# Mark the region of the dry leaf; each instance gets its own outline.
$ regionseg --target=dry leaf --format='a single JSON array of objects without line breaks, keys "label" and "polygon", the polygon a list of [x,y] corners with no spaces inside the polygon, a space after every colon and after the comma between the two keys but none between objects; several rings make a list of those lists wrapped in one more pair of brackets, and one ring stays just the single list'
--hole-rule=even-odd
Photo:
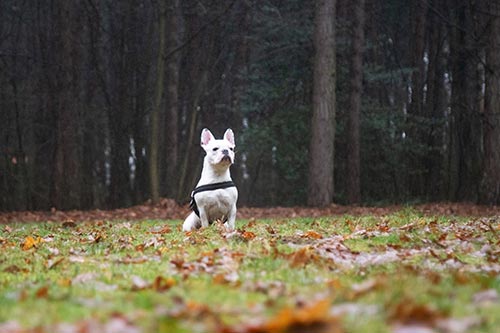
[{"label": "dry leaf", "polygon": [[27,236],[29,237],[26,237],[24,242],[23,245],[23,250],[28,250],[34,247],[42,241],[40,237],[39,237],[36,239],[31,236]]},{"label": "dry leaf", "polygon": [[315,260],[317,259],[317,255],[315,253],[311,248],[307,247],[303,247],[290,255],[291,266],[295,268],[305,265],[311,261],[311,260]]},{"label": "dry leaf", "polygon": [[153,228],[154,229],[150,230],[150,233],[155,234],[163,234],[170,233],[172,231],[170,227],[171,226],[165,225],[164,226]]},{"label": "dry leaf", "polygon": [[35,297],[40,299],[41,298],[47,298],[48,296],[48,290],[49,292],[48,286],[43,286],[36,291],[35,296]]},{"label": "dry leaf", "polygon": [[315,231],[311,230],[302,235],[303,238],[316,239],[322,239],[323,237],[322,235]]},{"label": "dry leaf", "polygon": [[69,278],[62,278],[58,280],[58,285],[62,287],[68,287],[72,285],[72,280]]},{"label": "dry leaf", "polygon": [[72,228],[76,227],[76,225],[75,221],[71,220],[67,220],[63,222],[62,225],[65,228]]},{"label": "dry leaf", "polygon": [[251,240],[255,238],[256,237],[255,233],[247,231],[245,231],[241,233],[242,238],[245,240]]},{"label": "dry leaf", "polygon": [[37,246],[39,244],[43,242],[43,240],[41,237],[37,237],[36,239],[31,236],[27,236],[29,237],[26,237],[22,245],[22,249],[25,251]]},{"label": "dry leaf", "polygon": [[171,288],[176,285],[176,281],[172,278],[171,277],[167,278],[161,276],[157,276],[154,281],[152,287],[154,290],[160,292],[165,291]]},{"label": "dry leaf", "polygon": [[300,307],[292,308],[286,308],[280,311],[274,316],[268,320],[236,328],[224,328],[222,332],[262,333],[295,332],[321,333],[338,333],[342,332],[341,326],[337,319],[330,315],[330,301],[325,299],[311,304]]},{"label": "dry leaf", "polygon": [[58,265],[59,264],[64,260],[64,257],[59,257],[61,258],[53,258],[48,260],[45,266],[46,266],[47,269],[51,269]]},{"label": "dry leaf", "polygon": [[442,319],[446,317],[444,313],[426,304],[417,304],[410,300],[405,300],[395,305],[389,312],[389,321],[399,323],[405,325],[427,325],[433,327],[436,325],[437,321]]},{"label": "dry leaf", "polygon": [[20,273],[27,273],[30,271],[27,269],[18,267],[17,265],[11,265],[3,269],[4,272],[9,273],[15,274]]}]

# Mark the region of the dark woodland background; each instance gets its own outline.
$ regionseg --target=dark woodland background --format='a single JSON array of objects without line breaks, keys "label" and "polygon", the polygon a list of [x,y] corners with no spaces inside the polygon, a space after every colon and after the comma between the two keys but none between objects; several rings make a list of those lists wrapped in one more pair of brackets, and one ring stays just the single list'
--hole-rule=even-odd
[{"label": "dark woodland background", "polygon": [[460,201],[500,204],[500,9],[497,1],[453,0],[286,0],[78,0],[1,0],[0,5],[0,210],[26,210],[116,208],[169,196],[184,204],[199,176],[203,154],[199,144],[200,130],[207,126],[219,138],[228,126],[235,130],[238,154],[232,173],[240,193],[239,205],[255,206],[348,203],[377,204],[393,202]]}]

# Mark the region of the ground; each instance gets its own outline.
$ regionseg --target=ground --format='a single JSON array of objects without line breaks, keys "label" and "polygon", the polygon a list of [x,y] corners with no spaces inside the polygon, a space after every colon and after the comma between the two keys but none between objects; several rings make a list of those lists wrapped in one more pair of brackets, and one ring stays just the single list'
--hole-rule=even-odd
[{"label": "ground", "polygon": [[183,233],[180,228],[188,207],[180,207],[168,199],[157,205],[143,205],[115,211],[65,212],[25,212],[0,214],[0,292],[0,332],[89,332],[314,332],[422,332],[426,333],[497,332],[500,325],[500,239],[500,208],[468,204],[442,204],[377,208],[334,206],[323,209],[297,208],[276,208],[268,209],[240,208],[235,232],[228,232],[219,224],[194,232]]},{"label": "ground", "polygon": [[[132,220],[163,219],[167,220],[184,219],[189,213],[188,205],[180,206],[172,199],[163,199],[156,205],[148,203],[127,208],[110,210],[64,211],[60,211],[54,208],[50,211],[0,212],[0,223],[17,222],[50,222],[79,221],[122,220]],[[263,218],[275,218],[286,217],[290,218],[303,217],[316,217],[349,214],[354,215],[382,215],[401,210],[409,206],[397,205],[374,207],[332,205],[324,208],[284,207],[260,208],[238,207],[238,219]],[[428,215],[488,216],[500,216],[500,206],[483,206],[470,203],[436,203],[412,206],[415,210]]]}]

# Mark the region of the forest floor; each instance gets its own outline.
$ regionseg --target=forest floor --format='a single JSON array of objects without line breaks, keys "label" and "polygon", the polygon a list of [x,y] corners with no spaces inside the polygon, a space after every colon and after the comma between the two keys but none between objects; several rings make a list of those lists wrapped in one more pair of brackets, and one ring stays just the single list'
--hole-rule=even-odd
[{"label": "forest floor", "polygon": [[[244,219],[312,217],[318,217],[342,215],[352,215],[357,216],[369,214],[379,216],[389,214],[409,207],[426,215],[487,216],[500,216],[500,206],[485,206],[468,203],[453,203],[443,202],[441,203],[430,203],[410,206],[406,205],[392,205],[376,207],[333,205],[323,208],[297,207],[267,207],[263,208],[243,207],[238,208],[238,219]],[[190,212],[187,205],[181,206],[171,199],[163,199],[156,205],[147,203],[130,207],[111,210],[89,210],[81,211],[77,210],[67,211],[61,211],[54,209],[50,211],[34,211],[0,212],[0,223],[19,222],[50,222],[79,221],[98,221],[125,220],[130,221],[150,219],[176,220],[185,218]]]},{"label": "forest floor", "polygon": [[321,210],[306,208],[239,208],[236,232],[228,232],[218,222],[208,228],[188,233],[180,231],[181,220],[189,210],[165,199],[158,205],[145,205],[111,211],[2,213],[0,217],[0,333],[98,333],[173,333],[180,332],[261,333],[287,332],[334,333],[352,332],[431,333],[500,332],[500,212],[498,208],[461,204],[443,204],[376,208],[333,206]]}]

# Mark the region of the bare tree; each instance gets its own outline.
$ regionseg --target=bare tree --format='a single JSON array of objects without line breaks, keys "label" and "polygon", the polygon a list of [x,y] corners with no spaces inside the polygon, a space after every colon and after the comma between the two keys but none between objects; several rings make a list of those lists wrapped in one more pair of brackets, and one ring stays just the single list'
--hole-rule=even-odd
[{"label": "bare tree", "polygon": [[52,204],[58,209],[67,209],[80,206],[81,161],[79,135],[79,117],[80,101],[79,97],[80,83],[80,49],[78,44],[81,19],[78,14],[78,6],[68,2],[61,2],[55,11],[56,47],[55,54],[60,58],[56,60],[60,65],[53,93],[56,101],[56,144],[55,149],[52,200]]},{"label": "bare tree", "polygon": [[484,168],[480,191],[480,202],[488,204],[500,204],[500,5],[494,1],[489,1],[489,7],[487,12],[491,14],[490,18],[488,42],[486,52],[486,85],[484,115]]},{"label": "bare tree", "polygon": [[159,11],[158,34],[159,44],[157,61],[155,90],[154,103],[151,113],[151,138],[149,153],[150,181],[151,198],[153,203],[158,203],[160,195],[159,188],[159,170],[158,166],[159,162],[159,143],[160,145],[159,130],[160,112],[164,87],[166,38],[166,3],[163,1],[159,1]]},{"label": "bare tree", "polygon": [[353,7],[352,44],[352,50],[350,76],[349,112],[348,127],[347,158],[347,167],[348,171],[347,180],[347,198],[350,203],[359,203],[361,199],[360,170],[360,116],[362,88],[363,55],[365,10],[364,8],[365,0],[355,0],[351,2]]},{"label": "bare tree", "polygon": [[315,9],[314,44],[315,50],[313,80],[313,113],[311,125],[311,137],[309,155],[308,204],[314,206],[324,206],[329,204],[333,201],[334,185],[333,181],[334,163],[335,112],[335,82],[336,76],[335,65],[336,61],[335,54],[335,30],[336,0],[317,0]]},{"label": "bare tree", "polygon": [[167,30],[166,34],[167,52],[168,57],[166,60],[166,91],[165,102],[166,106],[165,129],[165,194],[170,197],[174,197],[178,194],[176,192],[177,184],[177,168],[179,156],[178,150],[179,120],[179,91],[180,75],[179,77],[181,54],[178,50],[180,44],[181,24],[180,19],[181,13],[179,0],[171,0],[167,9]]}]

